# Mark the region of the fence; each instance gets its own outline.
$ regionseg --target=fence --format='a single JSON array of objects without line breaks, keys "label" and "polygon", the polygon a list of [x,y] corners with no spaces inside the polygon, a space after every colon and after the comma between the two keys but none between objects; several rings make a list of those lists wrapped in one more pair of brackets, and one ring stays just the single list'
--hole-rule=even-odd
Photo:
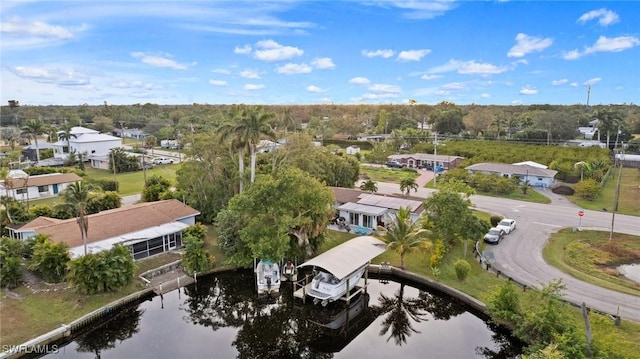
[{"label": "fence", "polygon": [[[523,292],[531,288],[535,289],[535,287],[529,286],[525,283],[521,282],[516,279],[509,276],[503,273],[503,272],[491,265],[490,261],[480,253],[478,246],[480,242],[476,242],[474,249],[474,256],[484,268],[488,271],[495,273],[497,277],[504,278],[522,288]],[[587,307],[587,310],[596,313],[607,316],[613,320],[616,325],[619,325],[621,321],[621,317],[618,315],[609,313],[592,308]],[[573,306],[578,308],[582,308],[582,303],[575,303],[566,299],[560,298],[560,300]]]}]

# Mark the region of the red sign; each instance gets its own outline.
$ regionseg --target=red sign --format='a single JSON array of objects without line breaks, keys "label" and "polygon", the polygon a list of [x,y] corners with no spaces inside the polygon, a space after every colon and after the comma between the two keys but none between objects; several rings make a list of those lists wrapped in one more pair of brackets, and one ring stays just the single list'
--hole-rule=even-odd
[{"label": "red sign", "polygon": [[578,212],[578,216],[580,217],[584,216],[584,212],[583,210],[579,210]]}]

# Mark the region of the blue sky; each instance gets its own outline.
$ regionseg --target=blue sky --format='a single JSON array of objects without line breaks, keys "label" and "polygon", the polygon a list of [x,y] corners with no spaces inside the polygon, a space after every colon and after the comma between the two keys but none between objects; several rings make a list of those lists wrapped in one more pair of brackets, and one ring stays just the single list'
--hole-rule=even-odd
[{"label": "blue sky", "polygon": [[428,104],[449,101],[459,104],[573,104],[586,102],[588,84],[591,88],[590,104],[637,103],[640,98],[640,1],[574,1],[285,1],[103,1],[2,1],[1,6],[1,101],[17,100],[24,105],[134,104],[139,103],[174,104],[206,103],[211,104],[357,104],[408,103],[409,99]]}]

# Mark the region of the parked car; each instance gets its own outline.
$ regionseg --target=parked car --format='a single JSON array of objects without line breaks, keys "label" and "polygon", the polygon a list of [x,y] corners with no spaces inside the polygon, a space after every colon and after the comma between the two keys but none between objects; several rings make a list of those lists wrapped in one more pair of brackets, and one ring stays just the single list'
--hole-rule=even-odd
[{"label": "parked car", "polygon": [[497,228],[503,230],[506,234],[510,234],[516,227],[516,220],[514,219],[508,219],[504,218],[506,219],[501,220],[496,227]]},{"label": "parked car", "polygon": [[392,168],[402,168],[406,167],[406,165],[397,161],[388,161],[386,164],[387,167]]},{"label": "parked car", "polygon": [[155,157],[152,162],[154,165],[169,164],[173,164],[174,162],[174,160],[170,158],[166,157]]},{"label": "parked car", "polygon": [[493,227],[485,234],[484,239],[485,242],[491,244],[499,244],[500,242],[504,237],[505,232],[501,229],[494,227]]}]

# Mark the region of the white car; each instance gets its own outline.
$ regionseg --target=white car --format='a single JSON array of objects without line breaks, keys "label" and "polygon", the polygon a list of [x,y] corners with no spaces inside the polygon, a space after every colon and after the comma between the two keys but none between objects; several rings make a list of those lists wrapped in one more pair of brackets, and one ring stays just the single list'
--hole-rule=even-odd
[{"label": "white car", "polygon": [[152,162],[154,165],[169,164],[173,164],[174,162],[174,160],[170,158],[164,157],[155,157]]},{"label": "white car", "polygon": [[505,218],[500,221],[496,227],[497,228],[502,230],[507,234],[511,233],[516,227],[516,220],[512,219],[507,219]]}]

